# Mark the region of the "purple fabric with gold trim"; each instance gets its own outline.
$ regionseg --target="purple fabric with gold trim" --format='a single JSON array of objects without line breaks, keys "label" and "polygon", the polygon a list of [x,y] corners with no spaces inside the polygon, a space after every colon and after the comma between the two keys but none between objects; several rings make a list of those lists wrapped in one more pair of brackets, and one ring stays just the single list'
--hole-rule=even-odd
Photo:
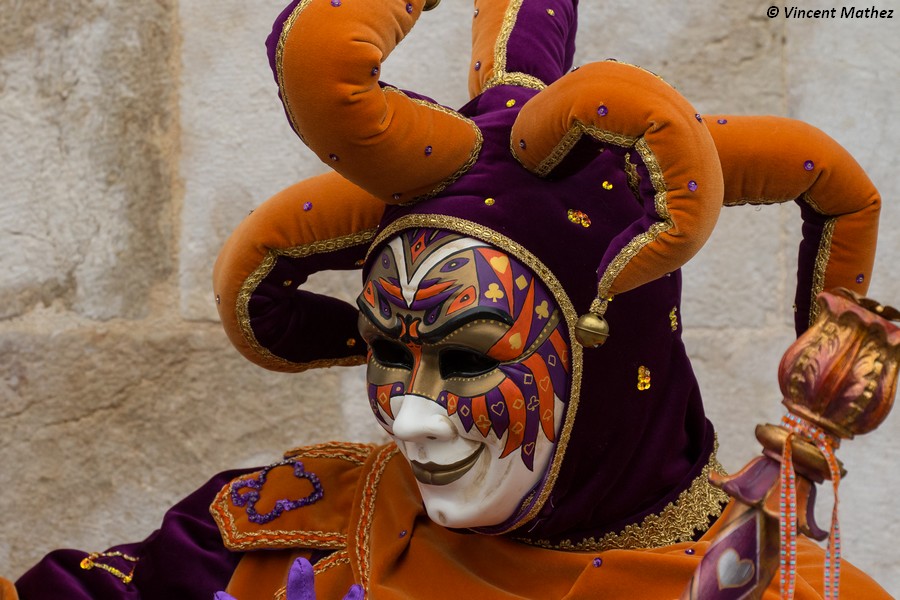
[{"label": "purple fabric with gold trim", "polygon": [[[583,350],[580,379],[573,372],[574,393],[567,409],[577,415],[552,464],[552,491],[526,525],[511,532],[513,536],[550,544],[573,544],[619,532],[664,509],[697,481],[711,460],[714,444],[713,428],[705,417],[698,386],[681,339],[681,274],[677,270],[633,290],[617,295],[604,315],[613,334],[601,348]],[[521,110],[540,90],[522,85],[494,85],[473,99],[458,112],[475,122],[484,139],[475,164],[437,196],[414,204],[387,206],[380,228],[383,242],[395,233],[424,227],[449,229],[494,244],[534,269],[561,304],[571,327],[577,315],[586,314],[597,296],[597,270],[641,234],[660,222],[653,179],[655,172],[636,149],[583,136],[546,178],[525,170],[510,151],[512,127]],[[523,1],[507,41],[505,70],[547,85],[569,73],[572,64],[577,16],[577,0]],[[798,330],[804,329],[808,320],[808,294],[822,228],[805,226],[799,267]],[[281,15],[268,42],[270,60],[275,64],[277,43],[296,0]],[[277,286],[284,273],[279,272],[269,290],[277,294],[288,293]],[[363,272],[365,276],[380,253],[372,251]],[[690,115],[697,128],[705,128],[702,117]],[[513,523],[504,523],[488,532],[507,531]],[[692,179],[687,187],[694,191],[699,183]],[[261,318],[252,327],[265,327]]]}]

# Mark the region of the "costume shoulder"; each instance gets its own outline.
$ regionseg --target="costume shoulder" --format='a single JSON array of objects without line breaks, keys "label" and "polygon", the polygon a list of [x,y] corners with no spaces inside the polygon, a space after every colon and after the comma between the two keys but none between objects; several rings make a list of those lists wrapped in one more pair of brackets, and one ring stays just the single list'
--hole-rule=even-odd
[{"label": "costume shoulder", "polygon": [[[55,550],[16,581],[15,587],[21,600],[89,600],[98,598],[128,600],[164,598],[209,598],[226,585],[241,557],[226,549],[220,541],[217,528],[207,509],[211,500],[224,483],[247,471],[228,471],[215,476],[202,487],[171,508],[166,514],[159,529],[142,542],[116,546],[103,552],[88,552],[70,549]],[[17,597],[0,581],[0,600],[11,600]]]},{"label": "costume shoulder", "polygon": [[334,442],[294,449],[285,453],[284,460],[261,470],[234,479],[220,490],[209,509],[217,525],[225,546],[234,551],[287,548],[341,549],[347,546],[349,517],[357,488],[364,472],[364,465],[376,447],[372,445]]}]

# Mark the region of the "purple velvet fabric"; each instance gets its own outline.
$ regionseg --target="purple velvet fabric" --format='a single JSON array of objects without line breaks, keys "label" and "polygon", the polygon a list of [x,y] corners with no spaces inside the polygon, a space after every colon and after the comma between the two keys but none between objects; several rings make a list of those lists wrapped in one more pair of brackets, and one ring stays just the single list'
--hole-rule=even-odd
[{"label": "purple velvet fabric", "polygon": [[[367,246],[362,244],[344,249],[318,254],[302,259],[279,256],[271,270],[255,289],[248,306],[251,326],[258,341],[277,356],[296,363],[306,363],[316,360],[337,360],[354,356],[365,357],[366,346],[357,329],[357,308],[345,301],[299,289],[311,273],[324,270],[353,268],[357,261],[364,257]],[[291,281],[291,285],[285,286],[285,281]]]},{"label": "purple velvet fabric", "polygon": [[[15,584],[21,600],[93,600],[102,599],[141,600],[201,599],[212,598],[214,593],[225,588],[242,555],[224,549],[218,529],[209,512],[209,507],[216,493],[233,478],[253,470],[240,470],[219,474],[167,512],[159,529],[142,542],[122,545],[110,549],[138,558],[132,583],[125,584],[118,578],[99,568],[84,570],[79,565],[88,552],[68,549],[54,551],[21,577]],[[127,573],[132,564],[121,559],[97,559]]]},{"label": "purple velvet fabric", "polygon": [[507,47],[507,72],[522,72],[536,77],[548,85],[562,76],[571,68],[575,47],[575,38],[577,27],[577,0],[546,0],[539,2],[524,2],[517,16],[517,25],[511,33]]}]

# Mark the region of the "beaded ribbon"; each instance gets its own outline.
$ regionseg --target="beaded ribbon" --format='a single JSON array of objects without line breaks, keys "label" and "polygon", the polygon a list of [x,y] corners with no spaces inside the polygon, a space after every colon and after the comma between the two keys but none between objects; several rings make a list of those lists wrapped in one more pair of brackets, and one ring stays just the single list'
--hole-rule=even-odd
[{"label": "beaded ribbon", "polygon": [[[324,493],[322,486],[318,478],[314,473],[306,472],[302,462],[293,460],[286,460],[264,468],[256,477],[250,476],[234,481],[231,485],[231,502],[238,507],[244,507],[251,522],[258,524],[265,524],[279,517],[282,513],[315,503],[323,497]],[[268,473],[274,468],[283,465],[293,465],[295,478],[308,480],[313,485],[313,490],[308,496],[296,500],[280,499],[276,501],[274,507],[270,512],[261,514],[256,509],[256,504],[260,498],[260,492],[266,480]],[[240,493],[240,490],[250,488],[248,492]]]},{"label": "beaded ribbon", "polygon": [[827,462],[833,484],[834,502],[832,512],[830,533],[825,558],[824,585],[824,599],[838,598],[840,571],[840,533],[838,517],[838,489],[840,481],[840,469],[834,451],[840,444],[839,439],[796,415],[788,414],[783,417],[782,423],[790,432],[784,445],[781,469],[781,486],[780,509],[781,514],[780,533],[781,598],[791,600],[794,596],[796,577],[796,548],[797,524],[796,477],[792,459],[792,441],[794,436],[798,435],[815,443]]},{"label": "beaded ribbon", "polygon": [[[116,551],[100,553],[99,552],[91,553],[80,562],[80,568],[84,570],[90,570],[96,568],[104,570],[120,580],[127,585],[133,580],[136,563],[140,560],[138,558]],[[103,563],[98,561],[99,558],[121,558],[122,560],[132,564],[130,571],[126,573],[110,564]]]}]

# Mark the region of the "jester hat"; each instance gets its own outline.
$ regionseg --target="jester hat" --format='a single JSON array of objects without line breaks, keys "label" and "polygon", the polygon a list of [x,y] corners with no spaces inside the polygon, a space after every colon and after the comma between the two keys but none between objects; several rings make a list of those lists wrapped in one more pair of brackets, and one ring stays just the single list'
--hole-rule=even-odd
[{"label": "jester hat", "polygon": [[489,243],[525,264],[543,281],[561,310],[571,342],[571,383],[565,394],[566,409],[555,452],[542,482],[507,522],[482,531],[558,548],[654,547],[689,539],[705,529],[725,498],[707,484],[708,470],[715,468],[714,439],[681,338],[679,269],[705,244],[722,205],[799,203],[803,220],[796,300],[798,333],[814,319],[816,293],[839,285],[864,294],[873,264],[880,198],[854,158],[823,133],[803,123],[778,117],[701,116],[670,86],[647,70],[610,60],[572,68],[578,0],[477,0],[474,15],[468,104],[455,111],[419,94],[394,88],[378,80],[382,63],[433,1],[417,0],[294,0],[278,18],[268,44],[270,61],[289,122],[302,141],[333,171],[287,188],[260,206],[239,225],[222,250],[214,270],[215,299],[228,337],[243,355],[266,368],[283,371],[365,363],[367,349],[356,328],[358,308],[302,288],[311,273],[334,269],[368,271],[381,246],[393,237],[432,228],[454,232]]}]

